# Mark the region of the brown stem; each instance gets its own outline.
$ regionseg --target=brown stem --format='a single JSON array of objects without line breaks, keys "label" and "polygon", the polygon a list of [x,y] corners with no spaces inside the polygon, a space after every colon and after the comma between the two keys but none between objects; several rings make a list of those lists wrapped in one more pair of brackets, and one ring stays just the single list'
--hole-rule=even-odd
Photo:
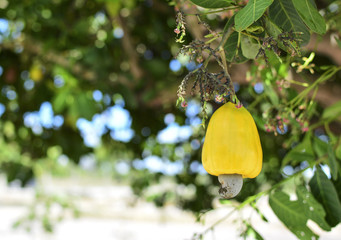
[{"label": "brown stem", "polygon": [[115,19],[124,32],[124,34],[122,38],[122,46],[129,60],[130,69],[132,74],[133,75],[136,82],[138,82],[144,75],[145,74],[139,64],[139,57],[135,49],[136,49],[133,43],[131,36],[130,31],[126,24],[125,20],[121,17],[123,16],[118,15],[118,16],[111,20],[112,23]]}]

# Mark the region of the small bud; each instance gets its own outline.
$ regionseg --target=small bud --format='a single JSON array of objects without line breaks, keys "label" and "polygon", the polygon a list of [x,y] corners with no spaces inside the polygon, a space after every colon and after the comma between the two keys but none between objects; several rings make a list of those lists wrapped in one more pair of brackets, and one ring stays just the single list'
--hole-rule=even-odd
[{"label": "small bud", "polygon": [[310,129],[308,127],[304,127],[300,130],[302,130],[302,132],[306,132]]},{"label": "small bud", "polygon": [[236,105],[235,105],[237,109],[238,107],[238,109],[242,107],[243,107],[243,105],[239,100]]},{"label": "small bud", "polygon": [[265,128],[266,132],[271,132],[271,128],[266,124],[265,123]]},{"label": "small bud", "polygon": [[181,31],[177,28],[173,30],[175,31],[174,32],[177,34],[181,33],[179,32]]},{"label": "small bud", "polygon": [[283,118],[283,122],[287,124],[289,123],[289,120],[287,118]]},{"label": "small bud", "polygon": [[224,99],[222,95],[216,95],[215,100],[215,101],[219,103],[223,102]]},{"label": "small bud", "polygon": [[181,104],[182,107],[184,108],[188,106],[187,102],[185,101],[184,100]]},{"label": "small bud", "polygon": [[203,60],[202,56],[200,56],[196,58],[196,60],[198,63],[202,63],[203,61]]},{"label": "small bud", "polygon": [[299,109],[302,110],[306,108],[306,106],[302,104],[302,105],[299,106]]}]

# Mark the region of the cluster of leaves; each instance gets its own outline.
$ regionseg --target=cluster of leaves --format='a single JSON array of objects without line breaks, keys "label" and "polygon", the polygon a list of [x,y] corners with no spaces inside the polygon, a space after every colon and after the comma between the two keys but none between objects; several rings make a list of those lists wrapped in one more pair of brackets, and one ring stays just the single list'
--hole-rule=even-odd
[{"label": "cluster of leaves", "polygon": [[[261,56],[269,63],[269,55],[275,55],[280,61],[281,49],[292,56],[300,54],[299,45],[307,44],[310,37],[309,29],[320,34],[324,34],[326,29],[324,20],[318,12],[315,5],[309,2],[303,3],[294,3],[290,1],[270,1],[249,1],[244,8],[241,2],[240,5],[234,1],[191,1],[201,7],[210,9],[215,8],[225,8],[221,11],[238,8],[235,13],[227,22],[222,33],[212,31],[208,24],[204,22],[198,17],[199,22],[205,26],[210,34],[206,36],[213,38],[206,42],[196,41],[181,48],[180,52],[190,56],[191,59],[201,63],[205,57],[202,50],[207,50],[208,54],[205,61],[200,68],[206,74],[200,75],[197,69],[187,75],[180,86],[178,93],[178,102],[184,102],[185,88],[189,78],[199,74],[194,84],[194,88],[199,77],[207,74],[207,69],[208,62],[212,56],[220,66],[225,74],[225,78],[230,82],[227,66],[224,65],[226,61],[240,63],[244,62],[250,59],[256,59]],[[226,98],[231,101],[239,103],[238,99],[234,93],[233,85],[229,84],[224,94],[219,93],[216,89],[215,85],[211,84],[208,88],[199,88],[204,113],[206,101],[218,96],[218,98]],[[177,40],[182,42],[185,35],[185,25],[183,13],[180,10],[177,14],[178,27],[174,30],[177,34],[181,32],[181,38]],[[210,43],[218,38],[221,34],[222,39],[219,45],[214,49],[210,48]],[[310,15],[303,11],[304,7],[310,9]],[[208,98],[202,97],[208,94]],[[219,53],[221,62],[217,55]],[[207,117],[205,113],[204,119]]]},{"label": "cluster of leaves", "polygon": [[[326,33],[328,20],[322,17],[313,1],[274,1],[270,0],[230,1],[219,0],[213,1],[191,0],[194,4],[208,10],[200,10],[207,14],[223,14],[229,11],[229,17],[221,33],[217,30],[214,35],[208,26],[210,40],[200,43],[210,50],[211,54],[203,55],[199,57],[204,63],[201,67],[189,73],[180,85],[178,94],[180,102],[184,100],[185,88],[189,78],[196,74],[203,74],[195,79],[205,78],[208,71],[208,63],[212,57],[222,69],[222,72],[229,73],[225,61],[232,63],[242,63],[251,59],[255,63],[247,74],[247,80],[250,84],[248,93],[255,98],[253,99],[240,92],[239,97],[244,104],[252,112],[258,127],[266,132],[273,132],[277,138],[288,133],[293,134],[282,143],[287,153],[282,155],[281,170],[285,179],[273,185],[270,189],[250,197],[243,202],[239,207],[254,203],[261,196],[269,193],[269,204],[279,219],[300,239],[317,239],[318,237],[307,225],[308,219],[315,221],[324,231],[329,231],[341,222],[340,216],[341,206],[339,193],[341,172],[340,167],[341,157],[339,152],[341,148],[340,137],[335,136],[328,126],[340,117],[340,102],[325,109],[320,120],[319,108],[315,98],[320,84],[334,77],[341,69],[332,65],[320,68],[313,63],[315,54],[311,53],[309,57],[301,57],[302,53],[301,47],[307,44],[310,39],[310,31],[322,35]],[[312,83],[293,80],[290,71],[303,74],[314,74],[317,70],[319,77]],[[216,90],[223,82],[212,82],[214,90],[201,99],[203,107],[220,93]],[[251,222],[245,221],[245,228],[241,236],[252,236],[257,239],[263,239],[252,226]],[[290,196],[283,190],[283,186],[291,186],[288,180],[292,178],[299,182],[294,188],[296,192],[289,191],[290,195],[295,195],[298,200],[292,201]],[[227,88],[224,97],[233,102],[238,97],[231,97],[231,88]],[[329,179],[321,167],[328,166],[331,172],[332,179]],[[302,173],[308,169],[314,172],[313,177],[303,177]],[[195,60],[201,51],[188,51]],[[299,85],[304,88],[299,94],[292,88]],[[219,40],[218,47],[210,49],[215,40]],[[200,239],[204,234],[196,234],[192,239]],[[255,92],[254,88],[256,84],[262,89]],[[316,130],[328,133],[318,135]],[[234,80],[229,78],[229,87]],[[264,162],[269,161],[264,155]],[[220,58],[214,55],[219,52]],[[206,71],[199,71],[204,67]],[[202,90],[198,89],[202,97]],[[311,120],[316,123],[310,125]],[[222,55],[221,48],[225,49]],[[337,4],[331,1],[330,4]],[[183,48],[188,49],[188,45]]]},{"label": "cluster of leaves", "polygon": [[[341,159],[341,142],[335,138],[328,143],[325,142],[308,132],[304,137],[303,141],[286,154],[282,162],[282,168],[290,166],[296,167],[303,164],[309,168],[315,165],[315,172],[312,178],[308,179],[302,179],[295,184],[297,200],[292,201],[288,194],[280,190],[276,190],[270,194],[269,203],[274,212],[283,223],[300,239],[316,239],[319,237],[307,227],[308,218],[317,223],[323,230],[328,231],[340,223],[341,206],[340,199],[340,192],[339,190],[341,177],[339,164]],[[329,167],[331,175],[331,179],[329,179],[318,163],[325,162]],[[332,149],[334,145],[337,149]]]},{"label": "cluster of leaves", "polygon": [[192,96],[198,87],[200,94],[200,98],[202,106],[203,116],[204,121],[208,117],[206,111],[206,103],[215,97],[218,102],[224,102],[226,98],[230,98],[231,96],[235,97],[233,86],[231,82],[229,74],[225,70],[217,73],[212,73],[207,70],[207,62],[202,63],[203,56],[203,52],[206,50],[209,54],[213,56],[216,62],[224,69],[223,63],[217,55],[217,51],[213,50],[210,46],[201,41],[194,41],[187,45],[183,46],[178,53],[189,57],[190,61],[196,62],[199,64],[198,68],[187,74],[182,81],[179,87],[178,92],[178,98],[177,105],[181,104],[182,108],[188,106],[185,99],[186,95],[186,91],[188,87],[189,81],[193,78],[195,79],[191,89]]}]

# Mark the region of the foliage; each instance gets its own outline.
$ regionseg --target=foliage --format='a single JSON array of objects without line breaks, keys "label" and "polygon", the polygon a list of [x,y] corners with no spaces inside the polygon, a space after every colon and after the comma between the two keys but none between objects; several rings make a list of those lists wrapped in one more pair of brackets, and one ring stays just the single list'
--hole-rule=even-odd
[{"label": "foliage", "polygon": [[[331,104],[321,103],[320,91],[324,86],[340,87],[340,68],[315,48],[305,48],[310,39],[318,39],[332,35],[340,46],[341,16],[340,1],[245,0],[231,1],[224,0],[162,1],[121,1],[99,0],[95,1],[39,0],[31,1],[1,0],[0,8],[0,171],[6,174],[8,182],[19,182],[24,186],[35,181],[39,187],[39,179],[45,173],[64,176],[72,174],[66,170],[75,163],[84,168],[90,164],[91,169],[130,185],[137,196],[153,201],[160,207],[171,202],[182,208],[199,214],[212,208],[212,200],[217,196],[218,180],[204,173],[201,166],[201,145],[206,130],[198,124],[202,118],[204,127],[212,112],[224,102],[230,101],[244,106],[252,113],[260,133],[264,155],[264,162],[261,174],[255,179],[245,179],[244,187],[237,198],[236,211],[250,204],[266,220],[257,207],[257,199],[269,194],[269,203],[277,217],[298,237],[319,237],[305,224],[310,219],[328,232],[340,222],[340,179],[341,143],[340,130],[341,102],[339,98]],[[249,221],[244,219],[242,237],[262,238]],[[172,142],[161,138],[163,131],[169,130],[177,132],[191,132],[188,136],[178,135]],[[153,192],[152,187],[171,180],[174,184]],[[52,196],[36,200],[65,204],[61,200]],[[247,72],[234,72],[238,62],[247,66]],[[54,219],[40,219],[47,228]],[[239,74],[247,79],[243,82],[234,81]],[[320,169],[330,168],[330,178]],[[208,231],[194,235],[194,239],[203,237]],[[196,40],[197,31],[204,34]],[[123,124],[119,113],[126,116]],[[305,210],[297,215],[296,208]],[[202,112],[196,111],[200,103]],[[49,120],[39,117],[45,114]],[[178,107],[174,106],[178,96]],[[177,68],[170,68],[174,62]],[[293,187],[292,178],[297,183]],[[291,196],[297,196],[293,202]]]},{"label": "foliage", "polygon": [[[214,79],[221,84],[225,82],[226,88],[225,92],[215,88],[220,85],[209,81],[200,82],[199,92],[204,113],[208,102],[214,100],[221,102],[229,101],[240,104],[233,87],[233,80],[229,74],[225,59],[232,63],[239,63],[249,59],[254,60],[257,65],[251,68],[248,77],[250,82],[261,84],[265,91],[251,103],[244,101],[249,109],[254,110],[254,116],[259,127],[268,132],[282,135],[290,131],[293,135],[285,140],[284,145],[293,146],[284,157],[281,165],[283,170],[294,167],[301,175],[304,171],[298,171],[304,164],[303,170],[312,169],[315,173],[309,182],[309,189],[307,185],[309,179],[301,178],[300,183],[296,187],[296,193],[289,192],[297,196],[297,200],[291,201],[289,195],[280,190],[281,184],[275,186],[259,195],[269,194],[269,203],[274,212],[283,223],[300,239],[315,239],[319,237],[307,227],[308,218],[314,221],[325,231],[329,231],[340,222],[340,200],[336,193],[335,186],[332,180],[336,181],[340,176],[339,160],[335,156],[335,150],[340,143],[338,139],[329,128],[330,123],[340,117],[337,103],[324,110],[322,114],[322,118],[318,121],[318,107],[315,101],[316,95],[321,83],[329,80],[337,74],[341,68],[333,65],[319,67],[312,63],[316,53],[311,52],[309,57],[301,57],[310,52],[302,52],[301,48],[309,42],[311,32],[322,34],[326,33],[328,19],[322,18],[313,1],[249,1],[243,2],[226,2],[221,12],[231,12],[222,32],[214,32],[207,23],[204,24],[210,33],[207,37],[213,39],[201,43],[200,48],[192,44],[186,45],[181,49],[189,49],[185,54],[189,55],[191,59],[200,59],[204,63],[185,77],[179,88],[179,101],[185,101],[185,88],[193,74],[197,74],[192,89],[196,89],[197,81],[215,73],[209,73],[208,64],[211,57],[219,64],[226,80],[222,78]],[[306,70],[312,74],[317,70],[319,77],[312,83],[294,81],[288,74],[291,66],[296,68],[297,74]],[[203,14],[198,13],[199,21],[204,21],[201,16],[216,12],[208,8],[215,8],[215,1],[206,2],[194,1],[192,2],[207,9]],[[241,235],[246,237],[248,232],[252,233],[254,238],[261,239],[260,235],[253,229],[250,223],[244,222],[247,230]],[[328,136],[325,141],[314,134],[314,130],[323,125]],[[320,164],[325,164],[329,166],[332,179],[329,179],[321,169]],[[299,93],[293,91],[292,84],[302,85],[305,89]],[[257,104],[263,111],[262,116],[257,117]],[[210,46],[217,38],[219,42],[214,49]],[[255,195],[248,198],[255,202],[259,196]],[[192,237],[196,240],[204,235],[200,234]],[[332,120],[322,120],[328,115]],[[251,201],[246,200],[238,208]],[[206,57],[202,53],[204,48],[207,52]],[[311,120],[316,124],[310,125]]]}]

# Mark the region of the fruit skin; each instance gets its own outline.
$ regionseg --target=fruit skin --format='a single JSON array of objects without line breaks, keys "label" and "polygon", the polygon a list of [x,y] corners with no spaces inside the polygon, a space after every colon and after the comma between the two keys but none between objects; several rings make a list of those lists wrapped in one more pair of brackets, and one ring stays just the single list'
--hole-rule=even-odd
[{"label": "fruit skin", "polygon": [[228,102],[215,111],[210,120],[207,130],[204,142],[202,154],[202,162],[205,169],[209,174],[217,176],[224,174],[241,174],[243,178],[254,178],[259,175],[262,168],[262,159],[263,157],[261,145],[256,125],[251,115],[244,107],[238,108],[232,103]]}]

